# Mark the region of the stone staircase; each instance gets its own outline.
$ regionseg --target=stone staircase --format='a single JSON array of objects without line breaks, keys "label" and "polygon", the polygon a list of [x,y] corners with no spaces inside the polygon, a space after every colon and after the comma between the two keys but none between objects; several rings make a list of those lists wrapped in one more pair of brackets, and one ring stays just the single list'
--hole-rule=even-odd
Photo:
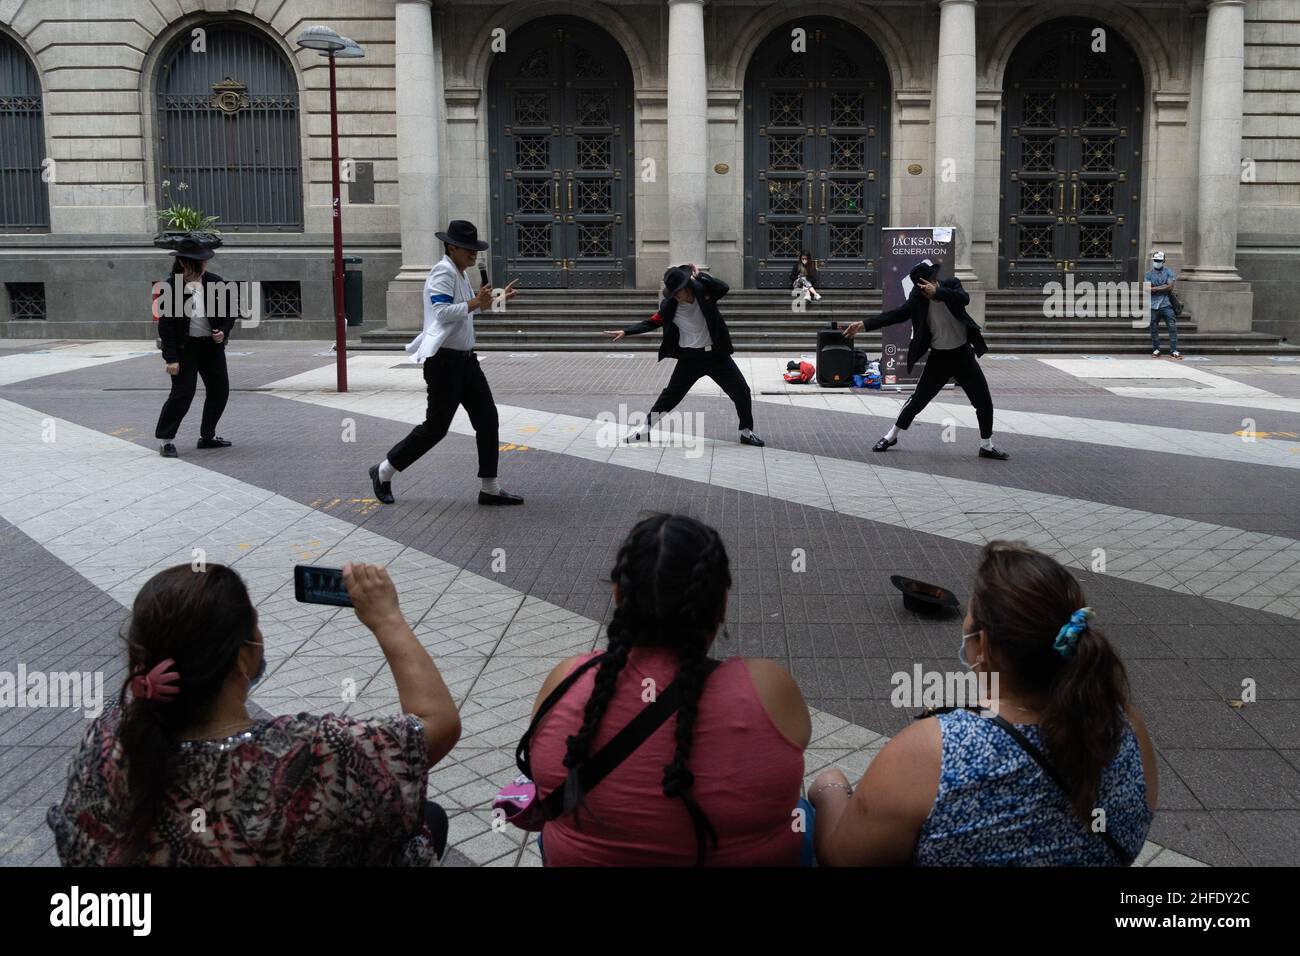
[{"label": "stone staircase", "polygon": [[[648,317],[656,308],[655,293],[648,290],[523,290],[504,313],[488,313],[475,320],[477,349],[488,350],[535,351],[608,351],[612,346],[601,330],[622,328]],[[1003,353],[1059,353],[1063,352],[1144,353],[1151,351],[1148,332],[1124,320],[1050,318],[1043,315],[1041,295],[1033,290],[991,290],[987,293],[985,338],[991,350]],[[841,326],[881,311],[880,291],[835,290],[824,293],[821,302],[808,303],[805,313],[791,312],[789,300],[778,290],[734,290],[724,300],[722,309],[737,352],[784,352],[792,356],[814,351],[817,330],[836,320]],[[1273,354],[1300,350],[1276,336],[1257,333],[1199,333],[1194,315],[1186,314],[1178,319],[1180,350],[1189,354]],[[360,344],[351,348],[363,350],[402,349],[415,332],[380,329],[362,332]],[[656,350],[661,339],[657,332],[619,342],[618,350]],[[868,352],[880,350],[879,332],[858,337],[857,344]]]}]

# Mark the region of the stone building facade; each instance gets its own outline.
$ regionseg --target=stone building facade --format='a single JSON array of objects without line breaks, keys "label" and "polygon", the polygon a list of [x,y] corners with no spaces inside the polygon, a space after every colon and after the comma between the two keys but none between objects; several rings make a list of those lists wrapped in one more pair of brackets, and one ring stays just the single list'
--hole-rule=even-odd
[{"label": "stone building facade", "polygon": [[363,45],[365,57],[337,62],[346,253],[363,258],[366,327],[417,327],[420,283],[442,250],[432,234],[452,218],[472,219],[492,245],[484,264],[533,288],[652,288],[669,263],[699,261],[736,286],[781,287],[797,249],[812,250],[830,287],[871,287],[883,226],[953,225],[958,273],[975,290],[1039,287],[1051,279],[1138,280],[1153,247],[1165,250],[1203,330],[1261,330],[1300,338],[1300,319],[1292,305],[1300,256],[1300,3],[1287,0],[813,0],[795,5],[757,0],[516,0],[0,0],[0,200],[0,334],[49,337],[139,335],[147,318],[147,286],[168,264],[151,243],[158,211],[188,177],[183,197],[222,217],[227,237],[217,267],[226,277],[259,280],[269,298],[259,336],[328,336],[332,323],[328,65],[293,42],[304,26],[324,22]]}]

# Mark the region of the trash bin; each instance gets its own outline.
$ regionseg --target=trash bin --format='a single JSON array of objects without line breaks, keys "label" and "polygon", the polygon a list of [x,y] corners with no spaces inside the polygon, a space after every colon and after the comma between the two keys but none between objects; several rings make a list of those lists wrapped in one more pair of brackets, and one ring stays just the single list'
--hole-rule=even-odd
[{"label": "trash bin", "polygon": [[344,256],[343,261],[345,269],[344,278],[344,308],[347,326],[360,326],[363,321],[363,270],[348,267],[362,263],[363,259],[357,256]]}]

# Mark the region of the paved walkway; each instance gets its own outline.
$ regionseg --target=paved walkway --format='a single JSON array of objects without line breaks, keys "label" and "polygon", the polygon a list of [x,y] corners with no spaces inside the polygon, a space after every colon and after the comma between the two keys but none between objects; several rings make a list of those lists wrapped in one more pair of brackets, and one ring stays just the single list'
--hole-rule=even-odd
[{"label": "paved walkway", "polygon": [[[97,343],[49,350],[0,350],[0,537],[25,571],[3,593],[0,669],[102,669],[110,695],[121,685],[116,626],[139,585],[160,568],[192,559],[195,546],[243,574],[261,612],[270,672],[253,697],[265,711],[393,712],[397,694],[376,644],[349,612],[295,603],[289,566],[300,561],[381,560],[395,574],[406,612],[461,703],[465,738],[432,775],[431,789],[450,811],[457,863],[536,865],[535,848],[488,825],[490,796],[512,774],[512,753],[541,680],[560,658],[597,646],[610,604],[606,574],[620,537],[644,509],[689,511],[723,530],[737,574],[729,621],[734,653],[768,655],[793,670],[816,714],[806,773],[836,762],[853,778],[908,717],[888,706],[889,675],[914,663],[942,669],[955,648],[951,625],[920,622],[903,612],[886,579],[895,570],[942,582],[965,596],[980,543],[997,536],[1020,537],[1072,564],[1124,658],[1161,755],[1161,809],[1140,863],[1294,863],[1300,859],[1300,760],[1295,749],[1300,708],[1297,501],[1287,438],[1244,443],[1230,431],[1238,406],[1214,420],[1169,398],[1139,402],[1035,359],[987,365],[996,401],[1041,408],[1000,411],[999,435],[1015,457],[1008,463],[979,462],[958,395],[932,424],[922,418],[889,457],[865,452],[889,413],[887,396],[757,396],[764,451],[733,445],[734,412],[702,385],[684,407],[700,414],[706,437],[689,447],[603,447],[598,417],[647,403],[669,371],[648,357],[486,355],[483,361],[502,408],[503,484],[528,496],[526,508],[488,515],[473,506],[473,443],[461,419],[444,445],[395,483],[399,505],[385,509],[371,499],[363,468],[422,413],[420,374],[389,355],[353,357],[349,395],[331,394],[333,366],[317,343],[257,343],[230,357],[237,388],[222,428],[236,448],[197,454],[187,432],[180,462],[161,461],[149,433],[161,395],[156,354],[135,343]],[[0,712],[0,863],[54,862],[42,811],[61,794],[68,753],[85,726],[82,715],[50,709]],[[1290,396],[1266,384],[1292,381],[1261,361],[1233,372],[1280,403]],[[1183,474],[1230,485],[1254,517],[1194,484],[1173,489]],[[762,356],[745,363],[756,391],[783,389]],[[1300,415],[1265,407],[1269,434],[1300,430]],[[1128,443],[1088,440],[1118,422],[1138,435]],[[1259,702],[1233,707],[1245,677],[1257,682]],[[794,547],[805,549],[811,573],[790,572]],[[495,548],[505,548],[506,569],[491,569]],[[1098,478],[1078,474],[1077,462],[1092,462]],[[1096,570],[1094,548],[1105,550],[1105,571]]]}]

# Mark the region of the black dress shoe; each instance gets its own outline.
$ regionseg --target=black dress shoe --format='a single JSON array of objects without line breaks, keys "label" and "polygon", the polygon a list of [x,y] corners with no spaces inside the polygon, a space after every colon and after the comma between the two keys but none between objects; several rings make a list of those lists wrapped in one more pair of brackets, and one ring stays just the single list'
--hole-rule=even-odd
[{"label": "black dress shoe", "polygon": [[996,449],[987,449],[981,446],[978,453],[980,458],[986,458],[996,460],[1009,460],[1009,454]]},{"label": "black dress shoe", "polygon": [[503,491],[493,494],[483,491],[479,491],[478,502],[481,505],[497,506],[508,505],[521,505],[525,502],[522,497]]},{"label": "black dress shoe", "polygon": [[756,447],[765,447],[765,443],[755,434],[751,432],[749,435],[741,434],[739,438],[740,443]]},{"label": "black dress shoe", "polygon": [[897,444],[897,439],[889,439],[882,437],[873,445],[872,450],[874,452],[885,452],[890,448]]},{"label": "black dress shoe", "polygon": [[162,445],[160,449],[160,456],[166,458],[178,458],[178,453],[174,443],[168,442]]},{"label": "black dress shoe", "polygon": [[196,448],[205,449],[231,447],[232,443],[218,436],[208,438],[199,438]]},{"label": "black dress shoe", "polygon": [[369,470],[369,475],[372,481],[372,486],[375,497],[381,502],[387,504],[395,503],[395,499],[392,494],[391,489],[391,482],[384,481],[380,481],[379,476],[379,465],[374,465]]}]

